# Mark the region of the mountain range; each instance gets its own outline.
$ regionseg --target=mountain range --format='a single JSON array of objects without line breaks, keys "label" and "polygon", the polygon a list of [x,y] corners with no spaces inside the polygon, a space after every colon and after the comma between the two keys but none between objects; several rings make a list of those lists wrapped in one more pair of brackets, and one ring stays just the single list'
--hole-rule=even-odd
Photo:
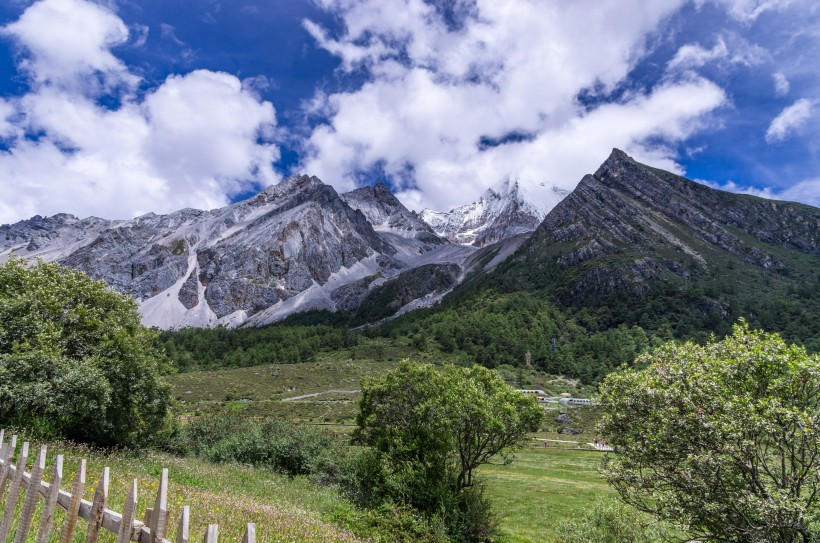
[{"label": "mountain range", "polygon": [[80,269],[138,300],[145,325],[163,328],[264,325],[307,310],[326,310],[349,315],[351,324],[371,323],[435,305],[455,289],[454,301],[478,290],[518,291],[549,298],[566,308],[596,308],[597,315],[608,314],[609,326],[654,318],[664,304],[672,307],[671,326],[685,326],[694,316],[727,321],[741,315],[783,311],[804,313],[805,326],[814,327],[818,318],[814,310],[820,279],[820,209],[723,192],[639,163],[615,149],[595,174],[585,176],[571,193],[547,185],[527,186],[509,179],[487,190],[478,202],[443,213],[426,210],[419,215],[405,208],[383,183],[341,194],[315,177],[293,176],[245,201],[210,211],[186,209],[167,215],[148,214],[125,222],[60,214],[0,226],[0,260],[13,254],[27,259],[42,258]]}]

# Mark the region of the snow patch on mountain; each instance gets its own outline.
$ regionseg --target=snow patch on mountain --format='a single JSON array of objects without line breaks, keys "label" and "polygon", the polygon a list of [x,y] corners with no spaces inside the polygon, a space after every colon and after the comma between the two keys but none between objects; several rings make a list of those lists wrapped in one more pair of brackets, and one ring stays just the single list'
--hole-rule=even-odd
[{"label": "snow patch on mountain", "polygon": [[563,189],[543,183],[525,184],[519,180],[506,179],[487,190],[478,201],[443,212],[426,209],[421,213],[421,217],[438,235],[458,244],[482,247],[520,234],[534,231],[550,210],[570,192]]}]

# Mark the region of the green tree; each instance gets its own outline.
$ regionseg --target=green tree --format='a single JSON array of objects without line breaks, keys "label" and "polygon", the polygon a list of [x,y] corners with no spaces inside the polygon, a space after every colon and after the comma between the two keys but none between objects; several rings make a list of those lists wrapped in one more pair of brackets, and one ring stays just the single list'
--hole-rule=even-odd
[{"label": "green tree", "polygon": [[13,259],[0,266],[0,424],[19,424],[29,426],[50,437],[63,437],[104,446],[144,444],[165,425],[169,401],[169,387],[161,376],[163,355],[155,348],[158,334],[141,326],[136,303],[132,298],[116,293],[100,281],[93,281],[83,273],[40,261],[32,266],[19,259]]},{"label": "green tree", "polygon": [[702,541],[739,542],[808,542],[820,539],[820,508],[818,504],[820,475],[820,357],[808,355],[803,348],[788,345],[777,335],[754,331],[742,320],[723,341],[712,340],[705,345],[668,343],[638,360],[649,365],[645,369],[624,371],[609,375],[599,391],[606,413],[599,429],[618,452],[605,463],[606,476],[627,503],[663,519],[671,520]]},{"label": "green tree", "polygon": [[429,364],[414,364],[404,360],[398,368],[380,379],[369,381],[363,387],[355,437],[358,442],[372,447],[374,454],[370,467],[376,469],[369,476],[371,504],[386,500],[408,504],[420,511],[431,514],[443,513],[450,532],[467,541],[484,540],[489,509],[475,478],[475,469],[520,441],[526,432],[537,428],[543,417],[543,411],[536,401],[510,388],[496,372],[479,366],[465,367],[445,366],[439,369]]}]

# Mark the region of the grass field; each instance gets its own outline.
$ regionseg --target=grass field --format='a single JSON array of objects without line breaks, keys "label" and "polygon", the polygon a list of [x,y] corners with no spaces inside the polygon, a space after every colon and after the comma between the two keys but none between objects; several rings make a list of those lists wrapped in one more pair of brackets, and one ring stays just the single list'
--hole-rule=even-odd
[{"label": "grass field", "polygon": [[[599,414],[595,408],[573,407],[548,412],[542,431],[529,436],[536,447],[521,449],[511,465],[488,465],[481,468],[490,498],[499,514],[504,541],[512,543],[550,541],[559,521],[579,518],[594,505],[598,497],[615,495],[597,473],[602,453],[541,447],[541,439],[555,439],[587,443],[595,438],[594,427]],[[248,416],[267,416],[324,425],[330,431],[348,434],[357,411],[359,395],[329,391],[359,389],[362,379],[383,374],[397,366],[398,360],[349,359],[340,361],[337,354],[311,363],[275,365],[178,374],[171,378],[183,414],[194,415],[218,409],[230,409]],[[268,485],[287,485],[287,490],[276,492],[279,499],[290,499],[304,510],[325,518],[342,500],[328,490],[318,490],[316,496],[309,496],[310,483],[284,480],[268,473],[262,479],[270,481]],[[572,384],[559,379],[525,374],[517,370],[514,376],[535,387],[582,392]],[[259,480],[251,488],[251,500],[267,499],[266,494],[258,489]],[[215,467],[196,462],[200,469],[233,470],[239,475],[244,468]],[[564,425],[583,431],[580,435],[566,435],[559,432]],[[564,424],[556,422],[558,412],[568,412],[572,422]],[[281,400],[315,393],[322,395],[292,401]],[[233,491],[244,492],[239,481]],[[564,443],[564,447],[574,448],[573,443]],[[246,473],[259,473],[258,469]]]},{"label": "grass field", "polygon": [[[403,347],[391,346],[392,351],[381,361],[364,356],[366,349],[362,347],[356,358],[343,358],[347,351],[321,353],[315,362],[296,364],[284,364],[181,373],[171,376],[175,397],[179,404],[179,414],[185,416],[196,415],[219,409],[229,409],[253,417],[271,417],[302,422],[346,424],[354,421],[360,396],[356,393],[335,393],[330,391],[351,391],[359,389],[364,378],[380,376],[397,367]],[[501,367],[499,373],[513,386],[525,388],[541,388],[552,394],[567,392],[584,397],[588,392],[570,381],[532,371]],[[559,438],[559,426],[549,421],[544,429],[552,434],[546,437]],[[282,400],[316,393],[320,395],[291,402]],[[589,437],[588,425],[585,419],[579,423],[585,432],[583,439]],[[419,360],[433,362],[433,358]]]},{"label": "grass field", "polygon": [[[209,523],[219,523],[221,542],[239,542],[247,522],[256,522],[259,541],[319,542],[358,541],[354,534],[327,520],[337,512],[351,509],[333,488],[316,488],[304,477],[291,478],[260,469],[237,465],[216,465],[190,458],[181,458],[155,452],[137,455],[125,452],[103,453],[74,445],[57,443],[50,444],[47,473],[58,453],[66,455],[63,489],[69,489],[80,458],[88,458],[88,481],[84,497],[90,500],[105,465],[111,468],[109,508],[121,511],[128,486],[134,478],[139,479],[139,502],[137,519],[142,517],[145,508],[152,505],[162,467],[169,467],[171,524],[171,537],[183,505],[190,505],[192,514],[192,538],[198,538]],[[518,451],[511,465],[486,465],[480,470],[486,484],[488,493],[501,520],[503,541],[513,543],[551,541],[556,525],[562,520],[579,518],[599,497],[614,495],[596,471],[602,454],[586,451],[530,448]],[[84,531],[80,530],[74,540],[84,541]],[[114,542],[114,534],[107,534],[102,541]],[[61,522],[64,514],[59,511],[56,522]]]},{"label": "grass field", "polygon": [[282,402],[283,399],[315,393],[325,393],[332,390],[358,390],[363,379],[384,374],[398,365],[397,360],[384,362],[352,360],[341,362],[334,360],[321,360],[313,363],[274,365],[177,374],[171,377],[175,397],[180,402],[181,414],[190,415],[222,408],[236,410],[253,417],[267,416],[309,422],[350,423],[356,416],[359,394],[325,394],[292,402]]},{"label": "grass field", "polygon": [[555,526],[563,520],[579,519],[585,511],[591,509],[599,497],[614,496],[614,492],[601,477],[598,472],[598,467],[603,456],[601,452],[551,449],[527,448],[517,452],[513,463],[509,465],[499,465],[493,464],[482,467],[480,471],[487,485],[488,494],[501,520],[502,536],[511,543],[533,543],[553,540]]}]

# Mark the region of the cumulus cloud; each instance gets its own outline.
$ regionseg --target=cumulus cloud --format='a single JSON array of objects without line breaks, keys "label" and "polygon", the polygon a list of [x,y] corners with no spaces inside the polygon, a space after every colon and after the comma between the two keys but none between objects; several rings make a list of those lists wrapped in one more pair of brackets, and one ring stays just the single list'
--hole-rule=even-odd
[{"label": "cumulus cloud", "polygon": [[[571,190],[584,174],[595,170],[615,145],[637,157],[679,171],[673,147],[703,126],[709,113],[726,102],[725,94],[716,84],[685,72],[647,89],[636,89],[615,100],[605,96],[624,82],[631,69],[646,52],[648,39],[683,2],[597,1],[568,2],[463,0],[446,14],[433,3],[416,0],[319,0],[321,5],[342,19],[346,29],[337,36],[309,21],[304,23],[319,45],[342,59],[342,70],[363,70],[368,80],[358,89],[344,93],[317,94],[309,107],[330,118],[311,133],[303,168],[344,191],[368,179],[368,172],[377,171],[390,177],[404,203],[416,209],[428,206],[444,210],[478,196],[486,187],[508,176],[530,183],[548,182]],[[604,97],[599,103],[581,103],[579,94]],[[720,40],[713,55],[720,55],[726,44]]]},{"label": "cumulus cloud", "polygon": [[[30,79],[31,91],[23,96],[0,102],[0,134],[6,149],[0,151],[0,189],[4,195],[0,211],[0,223],[11,222],[39,214],[67,212],[82,216],[94,215],[112,218],[129,218],[149,211],[166,212],[185,207],[211,208],[226,204],[229,195],[279,180],[272,167],[280,152],[271,141],[276,119],[273,106],[242,86],[242,82],[233,75],[203,70],[168,77],[162,84],[138,97],[121,83],[139,80],[109,49],[127,39],[127,28],[114,13],[98,5],[78,0],[42,0],[28,8],[19,20],[4,29],[24,53],[21,67]],[[35,27],[59,29],[57,41],[65,45],[65,50],[55,46],[34,31]],[[114,108],[102,105],[100,93],[119,104]]]},{"label": "cumulus cloud", "polygon": [[800,129],[808,120],[811,117],[814,101],[803,98],[798,100],[793,104],[783,109],[780,114],[772,120],[765,134],[766,141],[770,143],[780,142],[787,138],[790,134]]},{"label": "cumulus cloud", "polygon": [[125,83],[132,86],[138,82],[138,78],[129,72],[124,64],[110,52],[112,48],[128,41],[129,32],[127,26],[111,11],[99,5],[83,0],[49,0],[36,3],[29,7],[17,21],[2,28],[2,34],[11,38],[25,49],[27,55],[19,67],[35,82],[42,84],[46,83],[72,88],[87,87],[94,74],[105,74],[105,81],[109,84]]}]

